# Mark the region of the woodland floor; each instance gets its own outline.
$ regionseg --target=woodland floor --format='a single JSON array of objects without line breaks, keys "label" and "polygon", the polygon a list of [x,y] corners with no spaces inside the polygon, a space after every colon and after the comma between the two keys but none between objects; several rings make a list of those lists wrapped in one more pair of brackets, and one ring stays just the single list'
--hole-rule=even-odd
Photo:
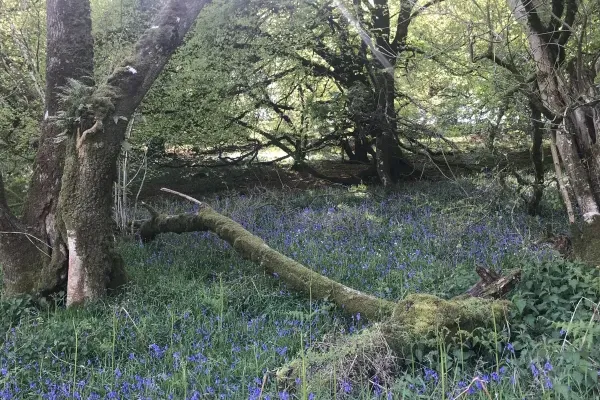
[{"label": "woodland floor", "polygon": [[[242,194],[257,188],[279,190],[295,189],[299,190],[332,187],[332,183],[316,178],[305,172],[298,172],[291,169],[289,165],[256,163],[248,165],[221,167],[209,167],[210,163],[187,156],[181,157],[175,154],[171,154],[160,161],[160,166],[151,167],[150,178],[145,181],[140,194],[140,199],[147,199],[162,195],[159,188],[166,187],[195,196],[201,197],[221,192],[238,193]],[[408,159],[415,167],[414,180],[445,181],[483,172],[490,174],[493,170],[509,165],[517,171],[526,171],[531,168],[530,151],[499,147],[493,155],[480,148],[470,148],[467,152],[436,155],[435,159],[409,155]],[[310,161],[311,165],[322,174],[335,178],[351,178],[368,169],[368,165],[348,162],[332,156],[325,159]],[[551,157],[545,157],[546,168],[552,168]],[[546,148],[543,153],[550,154],[550,149]]]},{"label": "woodland floor", "polygon": [[[320,273],[356,289],[391,300],[399,300],[411,293],[431,293],[447,299],[462,293],[477,280],[474,270],[478,264],[500,271],[521,267],[524,279],[509,298],[515,306],[494,329],[465,333],[453,342],[428,349],[416,342],[410,358],[395,359],[379,351],[367,355],[374,370],[352,360],[333,365],[332,380],[312,380],[309,371],[289,390],[283,390],[274,379],[274,372],[289,361],[307,356],[309,350],[343,348],[345,339],[371,325],[360,315],[347,315],[327,302],[316,302],[290,292],[283,283],[236,255],[228,245],[210,233],[168,234],[147,245],[129,237],[118,241],[132,281],[126,292],[84,309],[64,310],[58,297],[55,306],[43,308],[26,298],[0,300],[0,399],[242,399],[247,400],[334,399],[597,399],[600,395],[600,321],[596,316],[600,292],[600,270],[564,260],[547,239],[548,230],[556,234],[567,232],[566,220],[559,197],[552,185],[547,189],[539,217],[528,216],[510,178],[505,186],[498,185],[493,166],[480,162],[480,171],[443,170],[446,176],[402,183],[390,191],[364,185],[349,187],[331,184],[292,172],[287,167],[259,166],[248,168],[149,168],[141,197],[163,213],[194,212],[194,205],[157,193],[164,186],[198,197],[266,241],[272,247]],[[347,172],[345,163],[321,161],[318,168],[333,174]],[[528,154],[508,157],[528,165]],[[140,208],[135,219],[148,217]]]}]

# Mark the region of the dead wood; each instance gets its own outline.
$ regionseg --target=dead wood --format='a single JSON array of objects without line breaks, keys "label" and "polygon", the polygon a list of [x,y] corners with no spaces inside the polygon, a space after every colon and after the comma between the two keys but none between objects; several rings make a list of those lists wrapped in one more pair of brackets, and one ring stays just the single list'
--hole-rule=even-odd
[{"label": "dead wood", "polygon": [[[396,303],[369,295],[348,287],[321,275],[271,248],[261,239],[249,232],[236,222],[214,210],[206,204],[194,198],[172,190],[163,188],[162,191],[178,195],[201,206],[196,214],[164,215],[147,206],[153,218],[142,223],[139,233],[142,240],[151,241],[160,233],[180,233],[200,231],[211,231],[227,242],[244,258],[257,263],[267,271],[285,282],[291,289],[309,294],[314,298],[327,299],[335,303],[349,313],[360,313],[371,320],[383,320],[391,316],[401,302],[404,309],[408,310],[415,305],[415,301],[407,303],[403,301]],[[478,267],[477,272],[482,279],[465,294],[449,301],[463,301],[470,297],[493,299],[503,298],[515,285],[520,277],[520,270],[513,271],[504,276],[482,267]]]},{"label": "dead wood", "polygon": [[[352,315],[359,313],[372,321],[379,321],[360,336],[348,338],[342,358],[339,347],[324,351],[312,350],[308,359],[292,361],[277,372],[277,378],[285,385],[297,377],[304,365],[308,370],[309,375],[323,377],[343,359],[357,358],[361,354],[371,357],[373,351],[387,360],[407,352],[414,343],[436,344],[441,331],[451,337],[459,331],[469,331],[479,327],[490,326],[503,320],[509,302],[495,299],[503,298],[518,282],[521,271],[512,271],[504,276],[483,267],[476,268],[481,280],[464,295],[448,300],[425,294],[413,294],[398,302],[381,299],[348,287],[308,268],[271,248],[261,239],[249,232],[236,222],[214,210],[203,202],[175,191],[163,188],[162,190],[185,198],[201,206],[196,214],[163,215],[148,207],[152,218],[142,224],[139,233],[144,241],[152,240],[160,233],[179,233],[199,231],[211,231],[227,242],[245,259],[253,261],[274,276],[286,283],[290,289],[311,295],[312,299],[322,299],[331,301]],[[393,355],[381,351],[390,348]]]},{"label": "dead wood", "polygon": [[504,298],[516,285],[520,280],[522,271],[518,270],[511,271],[503,276],[492,270],[481,266],[476,266],[476,272],[481,278],[479,282],[478,282],[465,293],[472,297],[499,299]]}]

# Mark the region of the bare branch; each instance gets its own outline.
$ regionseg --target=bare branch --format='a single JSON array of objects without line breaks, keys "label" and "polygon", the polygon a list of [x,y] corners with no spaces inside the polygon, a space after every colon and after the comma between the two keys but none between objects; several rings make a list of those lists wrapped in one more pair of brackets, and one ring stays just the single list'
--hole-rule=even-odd
[{"label": "bare branch", "polygon": [[168,188],[161,188],[161,192],[162,191],[176,195],[181,197],[184,198],[189,201],[197,204],[202,207],[207,207],[209,206],[205,203],[200,201],[192,197]]}]

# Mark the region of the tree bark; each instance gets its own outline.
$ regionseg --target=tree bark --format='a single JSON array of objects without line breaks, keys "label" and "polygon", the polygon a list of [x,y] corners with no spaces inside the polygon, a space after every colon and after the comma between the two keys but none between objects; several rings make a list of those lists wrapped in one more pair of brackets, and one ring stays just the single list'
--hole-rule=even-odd
[{"label": "tree bark", "polygon": [[398,128],[395,104],[396,97],[395,68],[399,53],[404,52],[409,26],[413,18],[412,11],[415,2],[409,1],[400,1],[400,12],[396,23],[394,39],[391,36],[391,19],[388,0],[375,0],[371,16],[371,22],[373,26],[373,33],[375,37],[374,60],[375,65],[371,74],[374,78],[377,110],[376,116],[379,120],[378,129],[376,137],[377,171],[382,184],[386,187],[391,185],[404,176],[410,176],[414,171],[403,158],[402,151],[397,141]]},{"label": "tree bark", "polygon": [[535,3],[522,0],[507,0],[515,18],[523,24],[536,70],[536,76],[542,104],[548,110],[554,114],[553,124],[560,125],[556,136],[556,143],[565,172],[577,202],[582,223],[581,229],[573,226],[575,254],[583,260],[596,265],[600,264],[600,244],[600,155],[598,139],[600,128],[597,111],[598,91],[593,83],[595,74],[594,67],[584,60],[582,51],[574,55],[573,60],[567,66],[565,53],[569,50],[567,44],[572,34],[576,16],[579,10],[579,2],[573,1],[552,0],[553,21],[546,27],[540,17],[543,13]]},{"label": "tree bark", "polygon": [[41,145],[36,160],[32,182],[22,223],[11,214],[3,199],[0,203],[0,227],[5,233],[0,234],[0,250],[6,294],[39,293],[55,290],[61,282],[67,282],[67,305],[73,305],[100,298],[110,289],[124,282],[125,276],[122,260],[115,251],[111,205],[112,184],[116,177],[116,163],[129,119],[175,50],[180,46],[200,11],[210,0],[170,0],[163,8],[152,25],[139,40],[131,57],[126,58],[108,79],[108,86],[118,94],[113,100],[113,110],[92,110],[95,120],[80,122],[77,132],[69,132],[69,140],[58,146],[55,140],[59,132],[49,120],[61,108],[57,102],[59,89],[70,79],[80,80],[92,85],[93,53],[89,0],[48,0],[48,80],[46,112]]},{"label": "tree bark", "polygon": [[530,110],[531,130],[531,137],[532,141],[531,150],[531,158],[534,169],[534,174],[533,193],[527,205],[528,214],[533,216],[538,214],[540,203],[542,199],[544,188],[544,171],[543,148],[543,134],[544,130],[541,111],[534,104],[530,102],[529,106]]},{"label": "tree bark", "polygon": [[557,185],[567,212],[568,218],[570,224],[575,224],[575,216],[571,200],[567,189],[565,185],[565,181],[563,177],[562,169],[556,143],[556,133],[553,128],[550,133],[551,137],[551,150],[557,183]]},{"label": "tree bark", "polygon": [[30,292],[38,288],[39,274],[43,266],[49,259],[45,242],[39,240],[27,231],[26,227],[12,214],[7,203],[5,195],[2,175],[0,172],[0,251],[4,290],[4,294],[9,296],[17,294]]},{"label": "tree bark", "polygon": [[[10,245],[4,247],[0,252],[8,265],[4,267],[4,287],[7,294],[47,291],[59,286],[66,279],[66,250],[64,238],[60,235],[60,217],[57,212],[58,196],[60,191],[64,160],[64,144],[55,141],[61,130],[51,120],[60,108],[58,95],[69,79],[83,80],[90,84],[93,74],[93,44],[89,2],[80,0],[48,0],[46,4],[47,34],[45,113],[42,124],[39,149],[35,159],[30,187],[25,203],[22,221],[13,220],[11,226],[24,234],[10,238]],[[27,262],[22,259],[26,253]]]},{"label": "tree bark", "polygon": [[114,99],[114,111],[108,114],[96,116],[94,126],[84,133],[79,132],[68,141],[65,169],[59,203],[61,209],[68,246],[69,281],[67,287],[67,306],[74,305],[96,300],[104,296],[107,290],[121,286],[126,280],[123,261],[114,248],[114,223],[112,219],[112,187],[117,175],[117,161],[125,135],[128,121],[174,52],[183,42],[184,38],[201,10],[210,1],[204,0],[191,2],[184,0],[171,0],[160,12],[156,19],[136,44],[134,53],[119,66],[108,79],[108,85],[118,92],[118,98]]},{"label": "tree bark", "polygon": [[377,101],[378,107],[378,111],[377,115],[381,121],[379,127],[376,138],[377,156],[377,169],[380,180],[384,187],[388,187],[397,181],[394,171],[394,161],[399,149],[396,149],[396,141],[397,127],[395,109],[394,103],[395,99],[395,85],[393,67],[382,72],[378,81],[379,85],[376,89],[379,95]]}]

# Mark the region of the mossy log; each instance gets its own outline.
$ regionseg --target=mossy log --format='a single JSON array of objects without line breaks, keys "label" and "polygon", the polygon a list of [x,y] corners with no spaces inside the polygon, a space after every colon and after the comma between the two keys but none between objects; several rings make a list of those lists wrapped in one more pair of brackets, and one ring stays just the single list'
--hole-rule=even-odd
[{"label": "mossy log", "polygon": [[[489,316],[490,307],[486,306],[486,315],[467,315],[471,308],[465,306],[472,304],[487,304],[486,300],[472,300],[470,297],[501,298],[515,285],[520,276],[520,271],[514,271],[504,276],[479,266],[477,272],[482,280],[468,291],[466,295],[460,296],[450,302],[433,296],[423,295],[413,295],[397,303],[373,296],[348,287],[316,272],[271,248],[261,239],[249,232],[238,223],[214,210],[206,204],[186,195],[167,189],[161,190],[175,194],[197,203],[200,207],[196,214],[163,215],[158,213],[153,209],[146,205],[153,217],[141,225],[139,231],[140,237],[145,241],[152,241],[159,233],[180,233],[202,231],[211,231],[230,244],[242,257],[258,264],[268,272],[278,277],[287,284],[290,289],[309,294],[315,299],[325,299],[333,302],[351,315],[358,313],[373,321],[384,321],[391,317],[396,320],[412,318],[411,324],[416,323],[411,315],[417,310],[419,314],[423,311],[435,309],[435,313],[444,314],[444,321],[439,320],[440,316],[436,316],[437,320],[431,320],[426,323],[430,327],[436,324],[448,327],[456,320],[464,319],[473,320],[477,325]],[[458,308],[449,310],[454,304]]]},{"label": "mossy log", "polygon": [[141,226],[139,232],[142,240],[153,240],[157,234],[170,232],[177,233],[200,231],[211,231],[230,244],[242,257],[258,264],[269,273],[279,277],[290,289],[311,295],[313,299],[326,299],[335,303],[349,313],[354,314],[359,313],[372,321],[384,319],[392,314],[395,303],[355,290],[322,275],[310,269],[269,247],[264,241],[243,228],[240,224],[217,212],[207,205],[192,198],[186,197],[200,205],[199,211],[195,214],[183,214],[171,216],[159,214],[152,210],[152,218]]},{"label": "mossy log", "polygon": [[313,352],[317,356],[294,361],[279,371],[278,377],[284,380],[297,378],[301,365],[317,374],[322,374],[323,370],[331,367],[330,363],[342,360],[340,354],[352,353],[352,357],[389,347],[395,354],[405,354],[414,343],[435,343],[440,331],[452,335],[460,330],[470,331],[478,327],[490,326],[503,320],[508,302],[494,299],[502,298],[520,279],[520,271],[512,271],[503,277],[483,267],[476,269],[482,280],[464,295],[448,300],[425,294],[413,294],[398,302],[389,301],[355,290],[322,275],[308,268],[271,248],[261,239],[249,232],[236,222],[220,214],[204,203],[185,195],[166,189],[162,190],[182,196],[201,205],[197,214],[184,214],[171,216],[160,214],[148,207],[153,217],[141,225],[139,232],[142,239],[147,241],[152,240],[160,233],[179,233],[199,231],[211,231],[230,244],[242,257],[258,264],[268,272],[277,276],[293,290],[309,294],[315,299],[325,299],[333,302],[347,312],[353,314],[359,313],[377,324],[355,338],[349,338],[341,353],[339,347],[327,352],[319,351]]}]

